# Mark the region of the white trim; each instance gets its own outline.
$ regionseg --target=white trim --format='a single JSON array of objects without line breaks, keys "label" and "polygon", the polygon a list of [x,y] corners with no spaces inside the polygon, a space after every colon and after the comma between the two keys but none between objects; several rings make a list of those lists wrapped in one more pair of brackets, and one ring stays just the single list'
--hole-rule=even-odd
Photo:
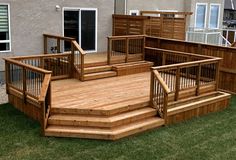
[{"label": "white trim", "polygon": [[[92,10],[90,11],[95,11],[95,50],[85,50],[86,54],[87,53],[97,52],[97,41],[98,43],[97,38],[98,36],[97,35],[98,31],[97,33],[98,29],[98,9],[96,8],[88,8],[72,7],[63,7],[62,10],[62,34],[64,37],[64,11],[78,11],[80,12],[79,17],[79,25],[81,25],[81,11]],[[81,26],[79,26],[79,44],[81,44]]]},{"label": "white trim", "polygon": [[[195,22],[194,27],[195,28],[197,29],[195,30],[201,30],[205,28],[206,28],[207,17],[208,5],[207,3],[196,3],[195,12],[195,19],[194,24]],[[205,5],[206,9],[205,12],[205,16],[204,27],[202,28],[198,28],[196,27],[197,13],[197,6],[200,5]]]},{"label": "white trim", "polygon": [[12,47],[11,44],[12,46],[11,41],[11,22],[10,24],[11,21],[10,16],[11,18],[10,13],[10,4],[8,3],[0,3],[0,5],[7,5],[8,9],[8,26],[9,36],[9,40],[0,40],[0,43],[9,43],[9,50],[1,51],[0,52],[1,53],[11,52],[12,51]]},{"label": "white trim", "polygon": [[[219,29],[220,17],[221,4],[217,3],[212,3],[210,4],[210,8],[209,17],[208,28],[213,29]],[[216,6],[220,7],[219,8],[218,17],[217,27],[215,28],[210,28],[211,14],[211,9],[213,5]]]}]

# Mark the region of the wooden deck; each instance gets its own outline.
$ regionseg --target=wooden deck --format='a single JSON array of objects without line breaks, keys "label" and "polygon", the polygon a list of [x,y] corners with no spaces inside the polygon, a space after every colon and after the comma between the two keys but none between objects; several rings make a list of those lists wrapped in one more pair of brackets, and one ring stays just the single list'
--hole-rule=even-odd
[{"label": "wooden deck", "polygon": [[149,71],[144,73],[136,74],[125,76],[102,79],[90,81],[82,82],[75,79],[70,79],[55,81],[52,82],[52,110],[57,108],[84,109],[102,109],[106,106],[115,107],[113,104],[123,103],[132,100],[140,100],[140,99],[148,101],[149,100],[150,80],[150,75]]}]

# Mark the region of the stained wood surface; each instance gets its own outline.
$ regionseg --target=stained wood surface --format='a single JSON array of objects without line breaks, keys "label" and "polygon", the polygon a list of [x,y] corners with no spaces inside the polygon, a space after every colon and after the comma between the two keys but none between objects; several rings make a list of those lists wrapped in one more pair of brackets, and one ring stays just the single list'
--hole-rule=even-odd
[{"label": "stained wood surface", "polygon": [[144,73],[136,74],[127,76],[110,78],[85,82],[81,82],[75,79],[71,79],[56,81],[52,82],[52,108],[87,108],[85,109],[101,108],[107,105],[123,102],[133,99],[137,99],[145,97],[149,97],[149,87],[150,75],[149,71]]}]

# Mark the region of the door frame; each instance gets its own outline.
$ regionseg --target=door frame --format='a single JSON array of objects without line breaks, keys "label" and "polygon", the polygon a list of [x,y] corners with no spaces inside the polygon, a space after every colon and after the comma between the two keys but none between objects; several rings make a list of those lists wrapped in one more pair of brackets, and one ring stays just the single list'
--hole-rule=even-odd
[{"label": "door frame", "polygon": [[[63,7],[62,10],[62,35],[65,36],[64,33],[64,11],[81,11],[81,10],[85,11],[88,10],[86,11],[92,10],[90,11],[95,11],[95,50],[85,50],[86,53],[90,53],[97,52],[97,39],[98,35],[97,37],[98,20],[98,9],[96,8],[90,8],[74,7]],[[81,22],[80,24],[81,20],[81,14],[79,14],[79,35],[78,40],[79,38],[79,44],[81,44]]]}]

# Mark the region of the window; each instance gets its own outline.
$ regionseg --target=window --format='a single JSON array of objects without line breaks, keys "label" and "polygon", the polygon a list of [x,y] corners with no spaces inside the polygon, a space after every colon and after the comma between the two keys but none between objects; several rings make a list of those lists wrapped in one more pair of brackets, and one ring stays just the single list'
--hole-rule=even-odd
[{"label": "window", "polygon": [[[97,9],[89,8],[88,9],[82,8],[65,8],[64,11],[64,36],[76,38],[77,42],[79,43],[83,50],[87,51],[88,52],[96,52],[97,50]],[[65,50],[69,49],[70,44],[65,44]]]},{"label": "window", "polygon": [[209,28],[214,29],[220,28],[219,27],[219,23],[220,9],[220,4],[211,4],[210,7],[210,13],[209,24]]},{"label": "window", "polygon": [[130,10],[130,15],[136,16],[139,15],[139,10]]},{"label": "window", "polygon": [[11,50],[10,37],[10,33],[9,16],[9,5],[5,4],[0,4],[0,52],[4,52],[9,51]]},{"label": "window", "polygon": [[206,27],[206,18],[207,8],[207,4],[203,3],[197,3],[196,5],[195,20],[195,28],[202,29]]}]

